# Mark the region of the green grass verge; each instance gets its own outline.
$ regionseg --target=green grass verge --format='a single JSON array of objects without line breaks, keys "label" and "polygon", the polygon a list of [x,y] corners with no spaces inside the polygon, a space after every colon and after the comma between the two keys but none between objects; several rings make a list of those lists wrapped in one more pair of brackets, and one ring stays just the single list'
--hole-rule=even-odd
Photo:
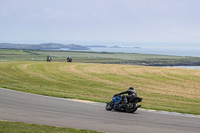
[{"label": "green grass verge", "polygon": [[56,127],[52,126],[43,125],[31,124],[19,122],[12,122],[4,121],[0,121],[0,133],[101,133],[103,132],[99,132],[90,130],[84,130],[69,128]]}]

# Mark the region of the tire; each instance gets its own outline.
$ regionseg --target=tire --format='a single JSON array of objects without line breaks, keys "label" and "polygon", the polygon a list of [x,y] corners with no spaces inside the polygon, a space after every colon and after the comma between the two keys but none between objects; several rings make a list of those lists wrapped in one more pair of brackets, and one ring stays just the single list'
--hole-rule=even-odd
[{"label": "tire", "polygon": [[107,104],[105,108],[107,109],[105,110],[111,111],[113,108],[113,101],[112,101],[108,103]]},{"label": "tire", "polygon": [[130,107],[125,108],[126,112],[130,113],[134,113],[138,108],[137,102],[134,107],[134,105],[133,105]]}]

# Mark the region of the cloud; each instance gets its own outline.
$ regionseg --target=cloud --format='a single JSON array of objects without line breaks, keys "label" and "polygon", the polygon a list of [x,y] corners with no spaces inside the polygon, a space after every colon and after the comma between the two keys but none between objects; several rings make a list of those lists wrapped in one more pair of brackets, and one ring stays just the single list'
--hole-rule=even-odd
[{"label": "cloud", "polygon": [[115,41],[126,41],[163,42],[200,42],[199,32],[200,26],[200,18],[199,14],[200,10],[199,6],[200,2],[199,0],[182,0],[184,1],[176,0],[171,1],[169,0],[146,0],[108,0],[61,0],[57,1],[53,0],[35,0],[31,1],[23,0],[0,0],[0,18],[1,22],[0,29],[1,29],[0,38],[6,38],[10,40],[17,37],[22,40],[28,38],[34,38],[31,40],[42,38],[49,40],[56,38],[58,40],[67,40],[71,39],[78,40],[85,40],[89,39],[92,41],[96,40]]}]

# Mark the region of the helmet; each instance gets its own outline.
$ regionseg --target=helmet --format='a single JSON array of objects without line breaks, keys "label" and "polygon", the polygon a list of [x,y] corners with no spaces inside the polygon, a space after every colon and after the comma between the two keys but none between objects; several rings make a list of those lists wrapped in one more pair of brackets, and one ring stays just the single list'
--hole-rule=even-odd
[{"label": "helmet", "polygon": [[129,87],[129,90],[134,90],[134,88],[133,87]]}]

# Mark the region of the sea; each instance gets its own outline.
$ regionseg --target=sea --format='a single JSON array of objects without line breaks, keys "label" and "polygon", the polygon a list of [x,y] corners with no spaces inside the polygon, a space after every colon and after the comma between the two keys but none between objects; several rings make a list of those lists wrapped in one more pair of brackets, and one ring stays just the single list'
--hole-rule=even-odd
[{"label": "sea", "polygon": [[[161,55],[179,56],[196,57],[200,57],[200,43],[189,44],[183,43],[176,44],[174,43],[162,44],[156,43],[158,44],[153,43],[133,44],[126,43],[128,44],[122,45],[109,45],[103,44],[105,45],[95,44],[96,45],[88,44],[83,45],[86,46],[90,49],[88,50],[83,50],[83,51],[102,52],[112,52],[129,53],[148,54]],[[200,66],[174,66],[172,67],[183,68],[196,69],[200,69]]]},{"label": "sea", "polygon": [[91,49],[88,51],[101,52],[117,52],[128,53],[132,53],[149,54],[166,55],[181,56],[187,56],[196,57],[200,57],[200,47],[88,47]]},{"label": "sea", "polygon": [[[114,52],[127,53],[131,53],[148,54],[163,55],[180,56],[196,57],[200,57],[200,46],[198,47],[194,46],[196,47],[126,47],[110,46],[106,46],[104,47],[88,47],[91,49],[88,51],[101,52]],[[200,69],[200,66],[174,66],[172,67],[179,68],[197,69]],[[170,65],[169,67],[171,67]]]}]

